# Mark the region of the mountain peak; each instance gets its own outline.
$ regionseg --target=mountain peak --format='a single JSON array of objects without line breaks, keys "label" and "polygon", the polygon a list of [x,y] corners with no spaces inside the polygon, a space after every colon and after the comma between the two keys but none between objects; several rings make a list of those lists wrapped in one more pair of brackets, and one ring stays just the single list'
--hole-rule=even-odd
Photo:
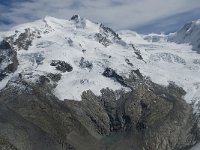
[{"label": "mountain peak", "polygon": [[71,21],[73,21],[76,25],[76,27],[83,28],[87,27],[86,26],[86,19],[81,17],[78,15],[73,15],[70,20]]},{"label": "mountain peak", "polygon": [[78,14],[74,15],[69,19],[72,20],[76,20],[74,21],[80,20],[81,20],[81,19],[80,15],[76,15]]},{"label": "mountain peak", "polygon": [[176,32],[172,34],[169,35],[169,39],[167,40],[174,42],[179,43],[177,44],[183,43],[187,43],[191,45],[192,45],[194,51],[198,52],[199,54],[200,52],[200,35],[199,37],[200,33],[200,19],[198,19],[198,20],[187,23],[180,29]]},{"label": "mountain peak", "polygon": [[[124,87],[119,83],[109,79],[105,79],[102,75],[107,68],[113,70],[114,74],[119,77],[128,76],[131,69],[145,68],[144,63],[148,66],[148,61],[160,61],[162,60],[171,63],[185,64],[183,59],[177,53],[169,51],[169,54],[165,52],[159,52],[155,54],[149,52],[149,49],[154,49],[154,45],[148,45],[150,43],[147,38],[138,34],[134,34],[127,31],[119,35],[110,28],[98,23],[94,23],[89,20],[83,18],[78,15],[73,15],[70,20],[59,19],[49,16],[47,16],[41,20],[23,25],[21,25],[19,29],[17,26],[14,30],[7,32],[10,34],[4,33],[6,40],[15,51],[17,51],[17,57],[19,60],[19,67],[18,72],[22,71],[33,76],[37,74],[42,74],[57,73],[61,74],[62,78],[55,90],[59,98],[62,100],[67,98],[80,100],[80,96],[83,91],[88,89],[93,90],[94,93],[98,95],[101,88],[109,87],[114,90],[119,89]],[[151,35],[150,38],[153,38],[152,42],[159,43],[161,38],[166,38],[164,37],[155,35]],[[71,72],[64,71],[68,69],[70,65],[73,68]],[[99,80],[106,85],[96,85]],[[73,90],[66,88],[73,86]],[[159,44],[155,46],[162,49]],[[151,72],[146,74],[150,76]],[[9,58],[4,61],[8,62]],[[76,87],[80,87],[77,91]],[[147,44],[146,49],[144,44]],[[135,44],[134,47],[131,43]],[[172,80],[171,78],[166,80]],[[3,37],[1,34],[0,38]],[[168,41],[162,40],[164,42]]]}]

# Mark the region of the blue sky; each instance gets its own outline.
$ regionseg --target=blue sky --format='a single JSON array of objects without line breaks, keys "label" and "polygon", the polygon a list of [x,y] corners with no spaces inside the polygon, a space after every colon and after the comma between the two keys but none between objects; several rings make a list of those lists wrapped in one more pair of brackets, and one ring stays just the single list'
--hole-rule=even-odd
[{"label": "blue sky", "polygon": [[59,18],[69,19],[72,15],[77,14],[81,16],[89,19],[95,22],[101,22],[106,25],[111,27],[116,30],[126,29],[130,29],[142,33],[163,32],[167,33],[172,32],[176,30],[186,23],[200,18],[200,0],[0,0],[0,31],[8,30],[11,27],[19,24],[28,22],[40,19],[46,16],[51,16]]}]

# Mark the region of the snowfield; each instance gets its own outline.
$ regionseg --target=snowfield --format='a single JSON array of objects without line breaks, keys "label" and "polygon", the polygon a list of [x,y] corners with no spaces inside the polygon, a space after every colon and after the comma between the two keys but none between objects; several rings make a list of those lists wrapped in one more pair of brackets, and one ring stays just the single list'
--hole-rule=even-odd
[{"label": "snowfield", "polygon": [[[30,23],[21,25],[13,28],[7,32],[0,33],[0,39],[7,37],[12,36],[14,41],[18,39],[22,33],[26,33],[27,39],[33,42],[26,50],[26,45],[19,46],[15,46],[19,63],[18,69],[14,74],[10,74],[0,82],[0,87],[1,89],[5,87],[7,82],[12,79],[20,73],[24,75],[27,79],[27,81],[34,82],[38,75],[45,75],[49,73],[62,74],[61,79],[54,90],[55,95],[61,100],[68,99],[77,100],[81,100],[81,96],[82,92],[91,89],[96,95],[100,95],[100,89],[108,87],[114,90],[122,89],[126,91],[131,90],[127,87],[125,87],[111,78],[107,78],[102,75],[106,68],[112,68],[119,75],[123,77],[128,77],[131,71],[134,70],[139,69],[142,74],[151,78],[152,81],[162,85],[167,86],[171,81],[182,87],[187,93],[184,98],[189,103],[194,103],[195,108],[200,100],[200,55],[193,51],[192,50],[192,46],[188,44],[177,44],[168,40],[168,36],[164,35],[151,34],[149,35],[140,35],[134,32],[125,30],[118,32],[119,36],[111,30],[98,23],[94,23],[77,15],[71,20],[64,20],[51,17],[46,17],[42,20],[37,21]],[[55,65],[51,65],[52,61],[60,61],[64,62],[73,68],[71,71],[63,71],[56,69]],[[138,52],[143,58],[138,58]]]}]

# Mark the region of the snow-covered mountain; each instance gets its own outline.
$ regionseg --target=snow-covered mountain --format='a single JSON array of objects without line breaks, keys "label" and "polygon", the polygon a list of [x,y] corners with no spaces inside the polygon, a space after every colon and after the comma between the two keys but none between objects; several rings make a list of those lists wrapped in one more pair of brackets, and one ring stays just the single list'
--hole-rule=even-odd
[{"label": "snow-covered mountain", "polygon": [[199,37],[200,33],[200,18],[199,20],[188,23],[184,25],[181,29],[176,32],[169,35],[168,40],[171,41],[178,43],[178,44],[183,43],[188,43],[193,46],[193,50],[198,52],[199,54],[200,52],[200,35]]},{"label": "snow-covered mountain", "polygon": [[[56,96],[61,100],[68,99],[81,100],[81,95],[83,91],[91,89],[95,94],[99,95],[102,88],[108,87],[114,90],[123,89],[128,92],[130,87],[126,87],[111,75],[109,78],[103,74],[109,69],[113,71],[120,77],[125,78],[129,76],[132,70],[139,69],[142,74],[149,77],[156,83],[164,85],[168,85],[171,81],[184,88],[187,92],[185,98],[189,103],[200,99],[200,56],[190,49],[193,48],[186,44],[169,43],[165,35],[140,35],[131,31],[121,31],[117,34],[113,30],[98,23],[94,23],[88,20],[75,15],[69,20],[58,19],[51,17],[46,17],[42,20],[27,24],[25,24],[15,27],[8,32],[1,33],[1,38],[10,43],[17,53],[17,59],[19,64],[18,69],[14,73],[8,72],[1,81],[1,89],[5,86],[9,80],[13,80],[19,73],[32,82],[40,75],[55,74],[60,74],[62,78],[58,82],[54,91]],[[5,63],[1,62],[1,72],[5,72]],[[185,28],[177,32],[177,36],[182,33]],[[1,45],[5,45],[3,42]],[[6,61],[6,58],[2,60]]]},{"label": "snow-covered mountain", "polygon": [[132,69],[138,69],[132,65],[127,61],[135,60],[135,65],[142,63],[144,64],[144,61],[137,59],[138,55],[134,50],[132,45],[121,40],[116,33],[109,28],[103,26],[102,24],[94,23],[86,19],[80,18],[80,16],[75,16],[70,20],[63,20],[50,17],[46,17],[42,20],[37,21],[29,24],[25,24],[14,28],[10,31],[5,33],[1,33],[2,38],[6,37],[6,41],[12,44],[13,49],[17,52],[17,56],[19,63],[17,71],[10,76],[8,74],[2,82],[1,86],[5,86],[7,81],[13,78],[19,74],[23,74],[29,80],[33,81],[38,75],[42,75],[52,73],[62,74],[62,77],[55,89],[55,93],[61,100],[68,99],[80,100],[83,91],[91,89],[96,95],[100,94],[100,89],[108,87],[114,90],[124,88],[125,90],[129,90],[128,88],[123,86],[118,82],[103,75],[107,68],[112,68],[119,75],[128,76]]},{"label": "snow-covered mountain", "polygon": [[0,91],[3,91],[8,85],[21,92],[25,90],[31,90],[19,82],[19,80],[31,84],[35,84],[43,77],[48,77],[48,81],[52,87],[54,95],[61,101],[70,100],[80,101],[83,99],[82,94],[84,91],[91,90],[96,96],[100,96],[103,89],[108,88],[114,91],[124,91],[125,93],[133,90],[135,87],[127,82],[135,73],[137,77],[144,76],[148,81],[149,79],[157,84],[167,87],[169,84],[174,83],[183,88],[186,92],[184,98],[188,103],[193,105],[195,112],[199,112],[198,107],[200,100],[200,55],[195,51],[199,52],[200,36],[200,21],[193,22],[184,26],[181,30],[169,35],[159,35],[157,34],[143,35],[127,30],[116,32],[100,23],[95,23],[76,15],[69,20],[58,19],[51,17],[45,17],[44,19],[14,27],[9,31],[0,33]]}]

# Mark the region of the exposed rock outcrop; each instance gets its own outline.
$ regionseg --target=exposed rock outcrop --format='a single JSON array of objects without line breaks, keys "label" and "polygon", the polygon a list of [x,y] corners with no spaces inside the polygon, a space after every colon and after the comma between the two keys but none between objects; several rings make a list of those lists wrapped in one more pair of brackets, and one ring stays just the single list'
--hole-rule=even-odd
[{"label": "exposed rock outcrop", "polygon": [[102,35],[101,33],[97,33],[95,36],[96,40],[101,44],[106,47],[112,44],[112,41],[107,38],[107,37]]},{"label": "exposed rock outcrop", "polygon": [[93,67],[93,66],[92,62],[90,62],[86,60],[84,60],[86,59],[82,57],[79,63],[79,67],[84,68],[92,69]]},{"label": "exposed rock outcrop", "polygon": [[32,41],[36,38],[40,38],[41,36],[40,37],[40,32],[36,30],[36,31],[31,30],[30,28],[26,28],[23,33],[18,34],[20,33],[17,31],[15,31],[15,34],[6,38],[5,37],[5,42],[6,40],[9,44],[10,42],[10,44],[13,49],[20,50],[28,50],[28,48],[32,45]]},{"label": "exposed rock outcrop", "polygon": [[4,40],[0,43],[0,81],[6,77],[9,73],[11,73],[15,72],[18,66],[18,62],[16,50],[15,52],[11,47],[9,43]]},{"label": "exposed rock outcrop", "polygon": [[52,60],[51,64],[49,65],[54,66],[55,66],[56,69],[62,72],[70,72],[74,69],[73,68],[71,65],[64,61],[58,60]]}]

